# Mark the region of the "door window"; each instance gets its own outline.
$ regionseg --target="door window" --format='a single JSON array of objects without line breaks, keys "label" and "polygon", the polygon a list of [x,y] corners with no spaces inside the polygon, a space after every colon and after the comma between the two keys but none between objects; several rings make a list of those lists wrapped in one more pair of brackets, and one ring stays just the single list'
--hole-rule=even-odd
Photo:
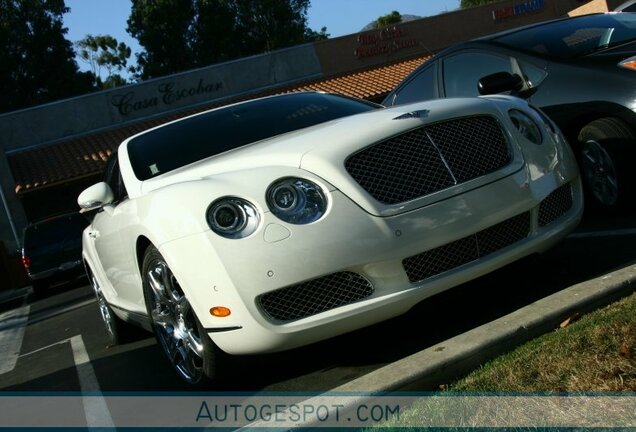
[{"label": "door window", "polygon": [[120,170],[119,169],[117,153],[113,153],[108,160],[105,172],[105,176],[104,181],[109,184],[113,192],[114,196],[114,203],[118,203],[128,196],[125,186],[122,179]]},{"label": "door window", "polygon": [[496,55],[474,52],[469,52],[455,55],[448,58],[443,61],[443,66],[444,88],[446,97],[470,97],[479,96],[478,85],[478,81],[483,77],[498,72],[504,72],[515,73],[512,66],[512,62],[510,58]]},{"label": "door window", "polygon": [[395,96],[392,102],[392,105],[398,105],[425,100],[434,99],[437,97],[435,90],[435,66],[433,65],[423,70],[406,84]]}]

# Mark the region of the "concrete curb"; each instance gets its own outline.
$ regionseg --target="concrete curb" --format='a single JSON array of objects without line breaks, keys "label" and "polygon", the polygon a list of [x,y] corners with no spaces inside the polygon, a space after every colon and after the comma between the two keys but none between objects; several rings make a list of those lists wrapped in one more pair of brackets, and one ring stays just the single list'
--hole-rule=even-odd
[{"label": "concrete curb", "polygon": [[[575,314],[582,314],[609,304],[636,291],[636,262],[610,273],[572,286],[528,305],[514,312],[395,362],[303,402],[305,404],[317,406],[325,401],[321,397],[345,393],[352,396],[345,399],[341,408],[342,412],[349,412],[372,398],[375,394],[398,391],[425,391],[436,390],[440,384],[445,384],[475,369],[487,361],[558,327],[561,322]],[[289,423],[275,426],[284,428],[313,427],[320,424]],[[265,422],[257,422],[246,426],[245,431],[255,427],[272,427]]]},{"label": "concrete curb", "polygon": [[556,328],[561,322],[577,313],[582,314],[609,304],[636,291],[636,263],[627,266],[602,276],[572,286],[528,305],[514,312],[383,367],[347,383],[332,390],[334,392],[355,392],[374,393],[404,390],[434,390],[440,385],[467,373],[489,360],[527,341]]}]

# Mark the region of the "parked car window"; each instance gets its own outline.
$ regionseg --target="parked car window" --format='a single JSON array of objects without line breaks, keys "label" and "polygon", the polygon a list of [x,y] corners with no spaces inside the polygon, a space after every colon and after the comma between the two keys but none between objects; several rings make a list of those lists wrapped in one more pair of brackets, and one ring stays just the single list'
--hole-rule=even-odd
[{"label": "parked car window", "polygon": [[28,225],[23,232],[22,262],[36,294],[53,282],[68,281],[83,273],[82,256],[82,233],[89,221],[82,215],[78,213],[71,213],[44,220]]},{"label": "parked car window", "polygon": [[174,123],[132,139],[128,144],[129,158],[136,176],[139,180],[146,180],[189,164],[251,143],[339,118],[379,108],[382,106],[339,96],[317,93],[307,93],[300,95],[287,95],[275,98],[265,98],[208,112]]},{"label": "parked car window", "polygon": [[105,176],[104,181],[109,184],[113,192],[114,196],[114,201],[115,203],[119,202],[128,196],[125,186],[123,182],[119,168],[117,153],[113,153],[109,159],[107,165],[105,172]]},{"label": "parked car window", "polygon": [[71,214],[63,217],[53,219],[33,224],[27,227],[24,232],[24,247],[29,250],[31,255],[35,255],[37,251],[52,247],[60,243],[71,240],[79,242],[82,232],[87,225],[87,221],[85,217],[79,214]]},{"label": "parked car window", "polygon": [[636,15],[628,14],[603,14],[586,16],[575,20],[559,21],[522,30],[503,35],[494,39],[497,43],[520,50],[531,51],[536,54],[551,58],[570,59],[631,41],[636,38]]},{"label": "parked car window", "polygon": [[435,64],[422,71],[405,85],[395,96],[392,102],[392,105],[397,105],[420,101],[424,100],[435,99],[437,95],[435,91]]},{"label": "parked car window", "polygon": [[443,61],[443,66],[444,86],[446,97],[470,97],[479,96],[478,85],[479,78],[498,72],[505,72],[514,73],[510,58],[506,57],[483,53],[473,52],[459,54],[449,57]]}]

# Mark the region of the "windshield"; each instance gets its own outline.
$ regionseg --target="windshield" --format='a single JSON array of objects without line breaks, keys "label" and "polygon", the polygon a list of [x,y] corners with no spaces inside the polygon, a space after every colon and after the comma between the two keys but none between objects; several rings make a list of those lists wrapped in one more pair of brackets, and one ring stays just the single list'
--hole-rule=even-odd
[{"label": "windshield", "polygon": [[173,123],[134,138],[128,143],[128,152],[133,169],[138,179],[145,180],[200,160],[258,141],[339,118],[379,108],[381,106],[341,96],[317,93],[293,93],[286,95],[252,101],[219,109]]},{"label": "windshield", "polygon": [[570,59],[625,43],[636,39],[636,14],[624,13],[610,14],[592,15],[535,26],[496,37],[493,40],[501,44],[521,50],[528,50],[540,55],[552,58]]}]

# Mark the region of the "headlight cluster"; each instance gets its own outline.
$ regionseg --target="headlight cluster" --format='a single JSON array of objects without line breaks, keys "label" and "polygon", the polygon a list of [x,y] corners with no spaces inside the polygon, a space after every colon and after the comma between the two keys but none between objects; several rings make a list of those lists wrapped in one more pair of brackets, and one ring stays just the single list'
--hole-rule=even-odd
[{"label": "headlight cluster", "polygon": [[527,114],[519,110],[514,109],[509,111],[509,115],[512,122],[517,129],[526,139],[535,144],[542,144],[543,140],[541,131],[539,125]]},{"label": "headlight cluster", "polygon": [[296,178],[286,178],[273,183],[268,189],[266,194],[267,204],[272,213],[282,220],[292,224],[307,224],[320,219],[325,212],[327,204],[326,198],[321,188],[312,182],[307,180]]},{"label": "headlight cluster", "polygon": [[231,238],[241,238],[246,237],[253,233],[257,228],[259,223],[260,217],[256,208],[249,202],[240,198],[232,197],[223,197],[213,202],[208,208],[206,215],[207,221],[211,229],[216,233],[224,237]]},{"label": "headlight cluster", "polygon": [[[283,178],[270,185],[266,192],[266,198],[267,204],[272,213],[280,219],[290,224],[308,224],[318,220],[324,215],[327,205],[326,195],[319,186],[308,180],[297,178]],[[216,200],[207,208],[206,217],[208,224],[213,231],[223,237],[234,239],[247,237],[256,231],[260,222],[260,214],[256,207],[247,200],[236,197],[227,196]]]}]

